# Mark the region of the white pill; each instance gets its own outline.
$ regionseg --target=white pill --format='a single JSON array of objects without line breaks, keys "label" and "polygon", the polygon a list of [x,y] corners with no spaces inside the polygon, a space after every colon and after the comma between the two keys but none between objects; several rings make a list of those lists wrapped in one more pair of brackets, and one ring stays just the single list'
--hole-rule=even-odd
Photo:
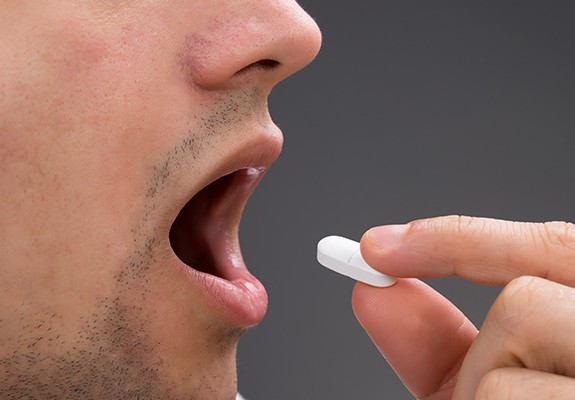
[{"label": "white pill", "polygon": [[317,259],[320,264],[334,271],[370,285],[380,287],[392,286],[397,281],[395,278],[382,274],[371,267],[366,263],[361,255],[359,243],[343,237],[337,236],[328,236],[319,241],[317,248]]}]

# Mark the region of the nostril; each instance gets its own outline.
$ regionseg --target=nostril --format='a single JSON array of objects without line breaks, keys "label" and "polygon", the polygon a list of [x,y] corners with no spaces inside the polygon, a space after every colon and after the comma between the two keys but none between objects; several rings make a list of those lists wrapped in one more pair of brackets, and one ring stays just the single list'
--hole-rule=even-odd
[{"label": "nostril", "polygon": [[279,65],[280,64],[278,61],[271,59],[263,59],[265,60],[261,60],[256,63],[252,64],[253,66],[254,64],[258,67],[265,69],[272,69]]},{"label": "nostril", "polygon": [[259,69],[266,70],[271,70],[275,68],[281,64],[277,61],[272,59],[262,59],[247,66],[237,71],[234,75],[240,75],[247,72],[251,70]]}]

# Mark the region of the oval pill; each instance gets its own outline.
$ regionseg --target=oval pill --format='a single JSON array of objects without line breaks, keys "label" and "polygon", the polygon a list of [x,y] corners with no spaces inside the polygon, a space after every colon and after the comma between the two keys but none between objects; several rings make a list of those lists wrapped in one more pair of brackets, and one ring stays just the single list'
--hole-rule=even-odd
[{"label": "oval pill", "polygon": [[328,236],[319,241],[317,247],[317,259],[320,264],[334,271],[358,281],[377,287],[385,287],[393,285],[397,280],[394,278],[381,273],[377,271],[368,265],[363,258],[360,251],[360,243],[340,236]]}]

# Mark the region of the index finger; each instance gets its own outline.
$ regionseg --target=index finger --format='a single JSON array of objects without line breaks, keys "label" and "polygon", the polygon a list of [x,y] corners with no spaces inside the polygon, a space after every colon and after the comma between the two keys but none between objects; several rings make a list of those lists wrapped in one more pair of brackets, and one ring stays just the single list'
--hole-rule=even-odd
[{"label": "index finger", "polygon": [[405,225],[392,225],[373,228],[366,232],[361,241],[361,253],[369,265],[385,274],[400,277],[433,278],[438,277],[457,276],[480,283],[494,285],[503,285],[517,277],[526,275],[537,276],[570,286],[575,286],[575,225],[564,222],[529,223],[459,216],[448,216],[414,221]]}]

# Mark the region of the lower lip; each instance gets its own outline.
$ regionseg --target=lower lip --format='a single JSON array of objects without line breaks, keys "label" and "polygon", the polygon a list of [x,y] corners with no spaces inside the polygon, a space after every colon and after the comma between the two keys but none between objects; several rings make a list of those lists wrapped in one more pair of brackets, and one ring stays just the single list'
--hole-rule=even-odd
[{"label": "lower lip", "polygon": [[176,257],[180,270],[186,275],[186,279],[191,280],[193,285],[204,294],[204,298],[208,299],[215,311],[232,324],[241,327],[247,328],[259,324],[265,316],[267,310],[268,300],[267,293],[262,283],[250,273],[245,266],[234,266],[234,278],[229,280],[217,276],[195,270],[182,262]]}]

